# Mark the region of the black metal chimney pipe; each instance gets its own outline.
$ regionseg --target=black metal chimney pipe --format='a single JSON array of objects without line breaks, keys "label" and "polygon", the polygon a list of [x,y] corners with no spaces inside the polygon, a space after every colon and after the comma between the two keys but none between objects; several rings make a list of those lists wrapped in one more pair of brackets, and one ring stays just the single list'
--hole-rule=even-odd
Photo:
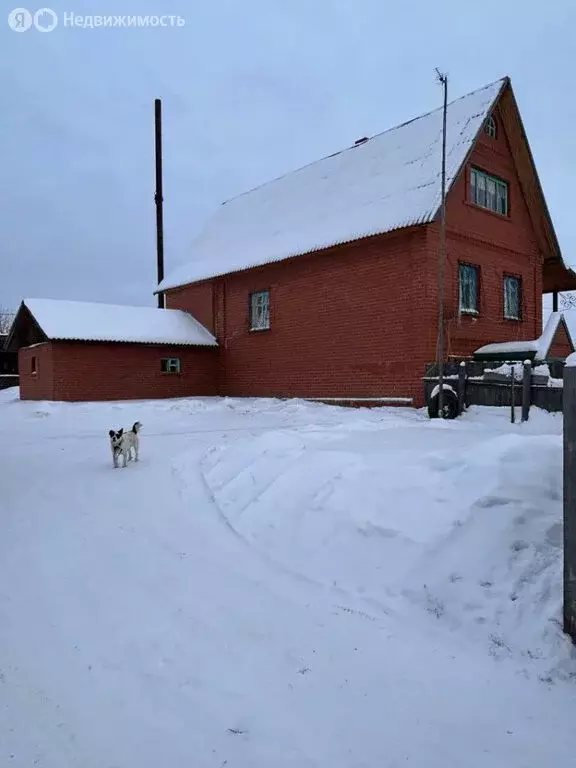
[{"label": "black metal chimney pipe", "polygon": [[[162,176],[162,111],[160,99],[155,99],[155,161],[156,183],[155,199],[156,211],[157,266],[157,281],[158,285],[164,280],[164,253],[163,230],[163,199]],[[164,296],[162,292],[158,292],[158,308],[164,308]]]}]

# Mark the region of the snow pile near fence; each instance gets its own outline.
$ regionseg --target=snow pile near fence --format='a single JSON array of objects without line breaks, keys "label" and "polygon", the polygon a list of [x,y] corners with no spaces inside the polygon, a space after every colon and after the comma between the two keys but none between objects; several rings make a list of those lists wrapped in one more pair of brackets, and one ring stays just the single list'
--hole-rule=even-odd
[{"label": "snow pile near fence", "polygon": [[530,422],[499,434],[489,432],[492,421],[501,430],[507,427],[505,409],[475,409],[462,422],[451,422],[449,439],[437,449],[438,431],[425,425],[405,432],[390,431],[305,442],[297,433],[274,433],[212,449],[202,462],[203,475],[228,523],[245,540],[279,564],[314,581],[376,600],[407,597],[453,629],[460,629],[483,644],[490,653],[515,657],[526,671],[545,677],[571,675],[576,669],[569,660],[568,647],[560,631],[562,450],[558,429],[562,420],[533,408]]}]

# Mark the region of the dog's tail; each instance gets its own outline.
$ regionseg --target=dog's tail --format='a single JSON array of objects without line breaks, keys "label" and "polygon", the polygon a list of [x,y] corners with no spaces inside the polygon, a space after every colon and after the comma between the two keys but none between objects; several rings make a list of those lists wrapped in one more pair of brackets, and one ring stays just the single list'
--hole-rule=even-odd
[{"label": "dog's tail", "polygon": [[132,429],[131,431],[136,434],[138,433],[142,425],[141,426],[140,422],[135,422],[133,425]]}]

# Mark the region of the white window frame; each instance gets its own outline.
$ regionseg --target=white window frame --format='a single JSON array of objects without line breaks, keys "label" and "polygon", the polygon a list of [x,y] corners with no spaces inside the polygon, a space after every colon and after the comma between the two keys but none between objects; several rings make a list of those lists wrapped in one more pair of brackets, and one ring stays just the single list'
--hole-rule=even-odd
[{"label": "white window frame", "polygon": [[181,374],[181,362],[180,358],[171,357],[169,358],[161,358],[161,372],[168,374]]},{"label": "white window frame", "polygon": [[497,132],[496,122],[493,116],[491,114],[486,120],[484,128],[485,133],[491,138],[495,139]]},{"label": "white window frame", "polygon": [[[503,285],[504,315],[505,319],[510,320],[521,320],[522,314],[522,281],[520,277],[513,275],[504,275]],[[507,286],[509,281],[514,281],[517,285],[517,312],[514,314],[510,313],[508,307],[508,293]]]},{"label": "white window frame", "polygon": [[[480,310],[480,274],[479,267],[476,265],[463,262],[458,262],[458,277],[459,299],[459,310],[461,314],[478,315]],[[462,275],[463,269],[471,269],[475,271],[476,278],[475,307],[463,306]]]},{"label": "white window frame", "polygon": [[270,330],[270,291],[266,289],[250,293],[249,310],[250,316],[249,320],[250,330],[255,331]]},{"label": "white window frame", "polygon": [[[509,200],[508,183],[479,169],[473,167],[470,170],[470,198],[471,202],[480,207],[503,216],[507,217],[509,212]],[[499,201],[504,200],[503,210],[499,210]]]}]

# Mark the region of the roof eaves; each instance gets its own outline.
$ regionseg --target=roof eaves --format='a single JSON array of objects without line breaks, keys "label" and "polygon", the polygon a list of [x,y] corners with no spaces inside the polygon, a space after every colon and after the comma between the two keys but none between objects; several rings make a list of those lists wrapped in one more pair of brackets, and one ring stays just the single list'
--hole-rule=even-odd
[{"label": "roof eaves", "polygon": [[435,215],[431,209],[425,214],[415,219],[407,220],[396,226],[385,230],[380,229],[366,233],[354,235],[334,241],[320,243],[313,247],[306,250],[294,250],[275,258],[271,258],[256,264],[246,264],[229,271],[214,271],[207,275],[192,280],[176,281],[169,283],[166,279],[161,282],[153,292],[154,295],[186,286],[229,275],[260,268],[309,254],[312,255],[336,247],[382,235],[389,234],[414,227],[418,227],[433,221]]}]

